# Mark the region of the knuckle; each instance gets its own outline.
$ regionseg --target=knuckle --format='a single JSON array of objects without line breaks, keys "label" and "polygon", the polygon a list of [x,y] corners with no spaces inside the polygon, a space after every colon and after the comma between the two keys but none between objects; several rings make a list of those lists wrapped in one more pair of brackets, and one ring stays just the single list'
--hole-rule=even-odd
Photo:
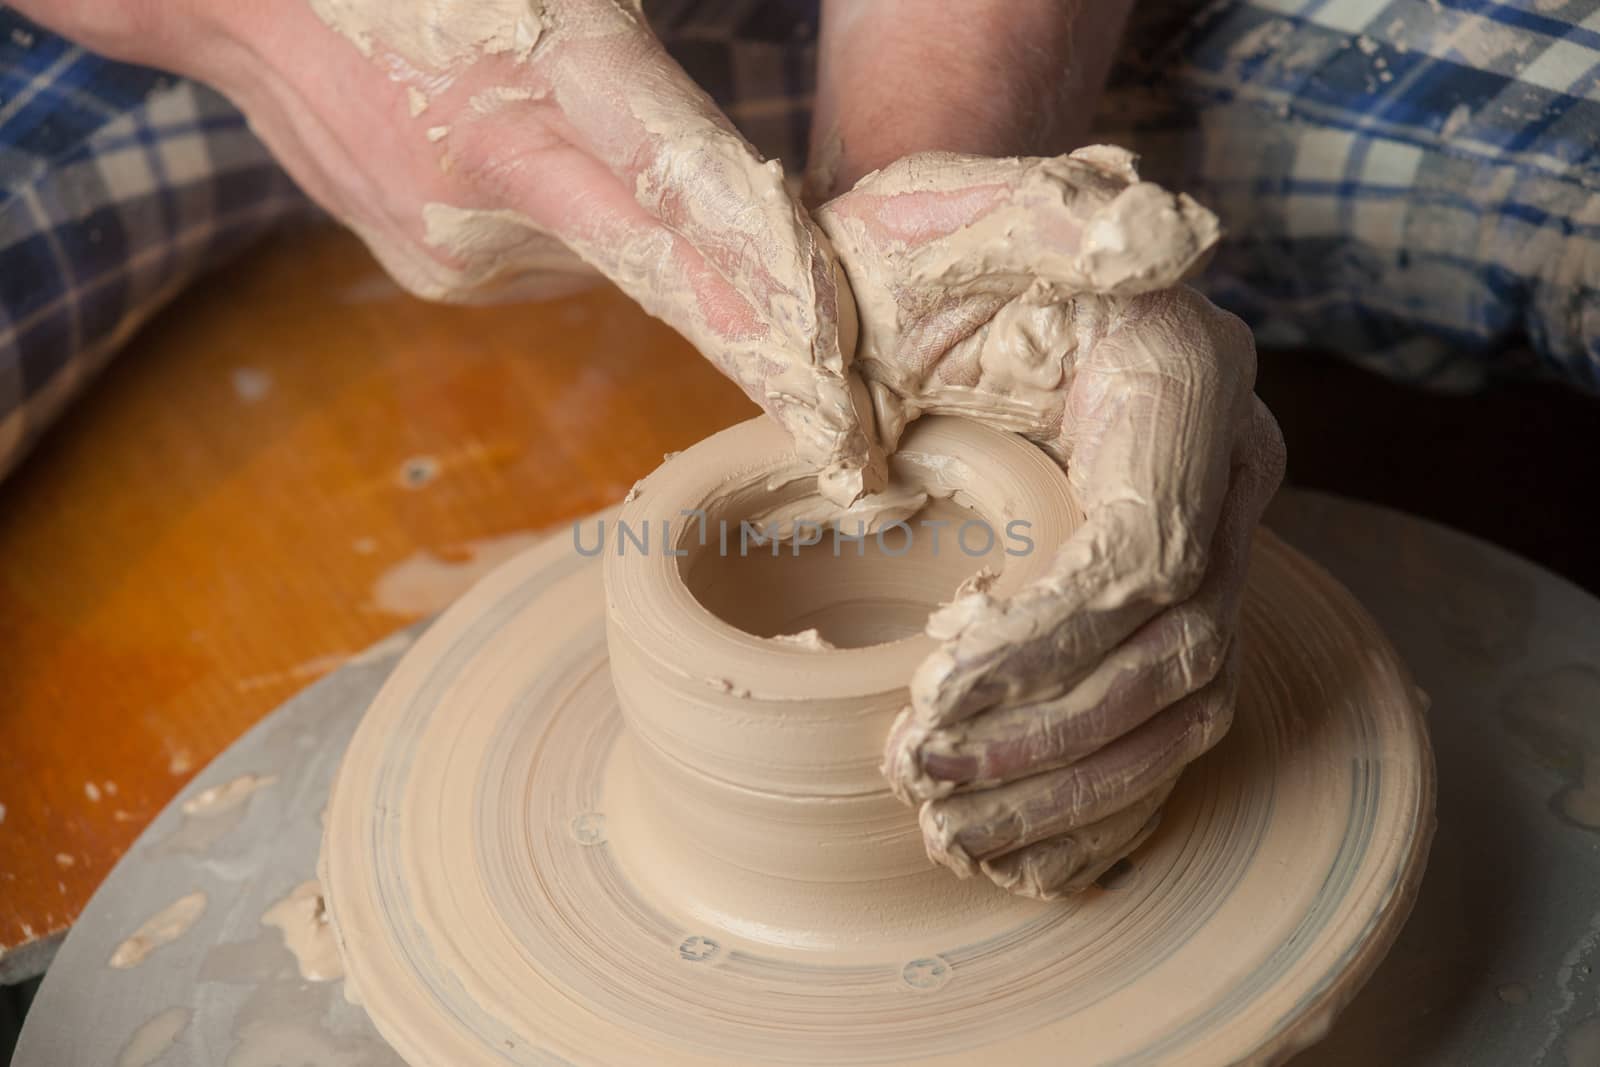
[{"label": "knuckle", "polygon": [[931,861],[948,868],[963,878],[970,877],[976,870],[976,863],[960,842],[961,827],[952,820],[949,802],[928,801],[919,808],[918,819],[926,854]]},{"label": "knuckle", "polygon": [[1149,503],[1111,505],[1093,551],[1117,562],[1116,570],[1125,578],[1122,599],[1143,599],[1159,605],[1171,605],[1187,599],[1196,591],[1210,563],[1207,541],[1198,535],[1196,517],[1185,507],[1165,511]]},{"label": "knuckle", "polygon": [[1152,587],[1158,601],[1165,604],[1178,603],[1193,595],[1203,579],[1209,564],[1209,552],[1204,540],[1196,535],[1193,518],[1181,511],[1159,529],[1157,543],[1158,547],[1151,576]]},{"label": "knuckle", "polygon": [[1210,750],[1231,729],[1236,705],[1236,690],[1225,675],[1204,692],[1195,709],[1196,743],[1195,758]]},{"label": "knuckle", "polygon": [[1234,718],[1236,700],[1234,694],[1228,693],[1217,700],[1207,724],[1205,750],[1209,751],[1231,728]]},{"label": "knuckle", "polygon": [[1179,637],[1183,643],[1178,653],[1178,664],[1187,692],[1194,692],[1213,682],[1220,673],[1228,653],[1230,635],[1220,620],[1210,612],[1196,610],[1184,613]]}]

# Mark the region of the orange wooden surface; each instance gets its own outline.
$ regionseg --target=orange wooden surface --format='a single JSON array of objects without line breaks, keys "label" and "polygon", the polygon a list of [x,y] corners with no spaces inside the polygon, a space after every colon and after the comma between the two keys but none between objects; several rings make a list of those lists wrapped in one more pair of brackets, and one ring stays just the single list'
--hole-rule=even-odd
[{"label": "orange wooden surface", "polygon": [[476,571],[521,543],[516,535],[614,503],[662,457],[756,410],[675,335],[609,288],[547,304],[472,309],[428,305],[399,293],[352,238],[328,229],[285,235],[191,290],[143,331],[0,490],[0,965],[7,953],[62,933],[130,842],[188,778],[260,718],[343,659],[427,612]]}]

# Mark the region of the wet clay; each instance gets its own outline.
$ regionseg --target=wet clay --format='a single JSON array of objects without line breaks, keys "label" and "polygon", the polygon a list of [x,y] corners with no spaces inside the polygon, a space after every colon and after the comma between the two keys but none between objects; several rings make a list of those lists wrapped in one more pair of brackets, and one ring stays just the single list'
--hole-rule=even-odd
[{"label": "wet clay", "polygon": [[204,913],[207,905],[207,895],[202,891],[196,891],[180,898],[145,922],[127,939],[120,944],[108,961],[109,966],[116,969],[126,969],[138,966],[153,952],[184,935]]},{"label": "wet clay", "polygon": [[299,974],[308,981],[330,981],[343,977],[343,967],[336,942],[328,921],[321,887],[316,880],[308,880],[295,887],[287,896],[273,905],[262,917],[262,924],[277,928],[283,937],[285,946],[295,959]]},{"label": "wet clay", "polygon": [[276,782],[276,776],[260,776],[253,774],[245,774],[226,783],[205,789],[183,803],[182,810],[188,816],[207,816],[220,814],[233,809],[245,801],[254,792]]},{"label": "wet clay", "polygon": [[136,1030],[119,1054],[116,1067],[150,1067],[168,1052],[176,1042],[188,1024],[191,1015],[188,1008],[174,1007],[161,1012],[147,1021]]},{"label": "wet clay", "polygon": [[[741,427],[725,445],[742,458],[735,469],[702,453],[670,464],[647,479],[619,517],[619,526],[662,525],[684,510],[703,513],[706,544],[700,545],[701,518],[674,526],[677,555],[605,556],[611,675],[628,731],[608,771],[607,786],[639,819],[607,821],[618,854],[639,863],[638,876],[680,887],[697,920],[746,931],[773,942],[842,952],[894,943],[911,952],[931,928],[958,926],[982,891],[930,867],[912,814],[889,790],[878,765],[890,720],[907,702],[906,682],[935,644],[923,631],[930,614],[980,572],[992,575],[995,595],[1008,595],[1045,577],[1051,553],[1024,549],[1063,542],[1079,522],[1065,482],[1045,454],[1008,435],[936,419],[917,426],[892,461],[894,484],[934,504],[859,541],[818,529],[799,547],[792,538],[741,550],[737,534],[746,520],[788,522],[790,505],[815,499],[815,488],[782,444],[758,427]],[[836,649],[822,661],[767,638],[810,630]],[[810,891],[817,883],[836,887],[830,894]]]},{"label": "wet clay", "polygon": [[[320,873],[347,972],[378,1028],[408,1063],[737,1064],[777,1063],[1056,1064],[1067,1047],[1079,1062],[1277,1063],[1318,1038],[1383,955],[1408,913],[1431,835],[1434,779],[1418,693],[1370,617],[1327,575],[1263,531],[1257,538],[1242,621],[1243,679],[1233,730],[1177,781],[1156,830],[1105,888],[1057,904],[1023,899],[928,864],[914,812],[895,800],[877,767],[884,734],[907,697],[905,679],[935,643],[913,621],[975,579],[1002,596],[1034,579],[1049,554],[904,555],[845,581],[784,542],[777,560],[722,555],[718,522],[775,512],[809,492],[783,431],[762,418],[712,437],[652,474],[608,525],[601,559],[555,537],[496,571],[447,611],[401,662],[354,737],[331,795]],[[952,518],[965,515],[997,527],[1024,518],[1046,546],[1079,521],[1060,470],[1027,442],[959,419],[928,418],[908,430],[894,472]],[[882,616],[881,631],[840,624],[852,615]],[[751,564],[772,570],[759,588],[747,580]],[[628,538],[649,522],[648,554]]]}]

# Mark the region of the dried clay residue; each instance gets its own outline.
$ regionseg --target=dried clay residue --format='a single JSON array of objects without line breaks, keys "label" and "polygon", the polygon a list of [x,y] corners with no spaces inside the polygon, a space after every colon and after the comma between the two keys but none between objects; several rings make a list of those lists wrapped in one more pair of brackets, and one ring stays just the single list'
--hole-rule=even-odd
[{"label": "dried clay residue", "polygon": [[238,367],[232,371],[231,382],[234,393],[240,401],[246,404],[253,404],[263,399],[271,392],[273,381],[270,372],[252,367]]},{"label": "dried clay residue", "polygon": [[1600,830],[1600,720],[1593,712],[1600,700],[1600,672],[1586,664],[1567,664],[1529,678],[1516,687],[1502,707],[1502,719],[1508,730],[1526,743],[1539,759],[1562,774],[1567,783],[1551,797],[1551,810],[1571,824],[1585,830]]},{"label": "dried clay residue", "polygon": [[350,658],[348,653],[336,652],[311,658],[287,668],[244,677],[235,682],[235,688],[241,692],[249,692],[296,682],[303,683],[323,676],[339,668]]},{"label": "dried clay residue", "polygon": [[145,922],[126,940],[119,945],[108,961],[109,966],[116,969],[126,969],[138,966],[153,952],[183,936],[204,913],[207,905],[207,895],[202,891],[197,891],[180,898]]},{"label": "dried clay residue", "polygon": [[182,1007],[172,1007],[149,1019],[136,1030],[122,1050],[116,1062],[118,1067],[150,1067],[172,1048],[191,1018],[189,1010]]},{"label": "dried clay residue", "polygon": [[794,648],[810,651],[821,652],[834,650],[835,646],[826,640],[816,628],[809,628],[796,633],[777,635],[769,639]]},{"label": "dried clay residue", "polygon": [[236,828],[246,817],[250,810],[248,800],[259,791],[277,781],[277,776],[247,773],[225,783],[202,790],[184,801],[180,809],[185,818],[181,826],[156,846],[160,855],[178,852],[202,853],[210,849]]},{"label": "dried clay residue", "polygon": [[380,576],[372,591],[372,602],[379,610],[390,614],[414,618],[433,614],[446,607],[484,576],[542,539],[541,535],[526,530],[467,542],[453,550],[437,554],[424,548],[396,564]]},{"label": "dried clay residue", "polygon": [[1566,1062],[1574,1067],[1589,1065],[1600,1064],[1600,1016],[1593,1016],[1577,1024],[1567,1035],[1565,1045]]},{"label": "dried clay residue", "polygon": [[262,917],[262,924],[275,927],[281,932],[286,947],[294,957],[301,976],[309,981],[330,981],[343,977],[343,965],[334,933],[328,919],[320,884],[315,880],[308,880],[298,885],[284,898],[273,905]]},{"label": "dried clay residue", "polygon": [[1506,1005],[1519,1006],[1527,1004],[1530,998],[1530,992],[1527,987],[1521,983],[1504,983],[1496,988],[1496,996]]},{"label": "dried clay residue", "polygon": [[205,789],[183,803],[181,811],[191,817],[216,815],[235,808],[256,791],[277,781],[277,775],[260,776],[253,774],[245,774],[224,784]]}]

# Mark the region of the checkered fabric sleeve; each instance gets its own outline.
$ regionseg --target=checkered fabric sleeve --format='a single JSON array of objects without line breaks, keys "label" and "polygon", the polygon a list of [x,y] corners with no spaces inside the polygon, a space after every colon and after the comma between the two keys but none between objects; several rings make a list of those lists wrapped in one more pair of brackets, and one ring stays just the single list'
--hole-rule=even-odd
[{"label": "checkered fabric sleeve", "polygon": [[1145,175],[1187,190],[1220,214],[1229,234],[1204,283],[1214,299],[1250,320],[1263,344],[1304,344],[1334,349],[1384,374],[1440,388],[1471,388],[1493,375],[1534,373],[1600,391],[1600,0],[1259,0],[1202,4],[1180,2],[1141,6],[1101,115],[1100,133],[1142,151]]},{"label": "checkered fabric sleeve", "polygon": [[[1333,349],[1385,374],[1440,388],[1474,387],[1492,375],[1535,373],[1600,392],[1600,0],[1143,0],[1136,12],[1096,133],[1142,152],[1146,177],[1189,191],[1219,212],[1230,235],[1202,284],[1214,299],[1250,320],[1263,344],[1306,344]],[[0,473],[149,312],[192,277],[304,203],[226,102],[202,88],[87,55],[0,8]],[[803,167],[814,85],[817,0],[649,0],[645,9],[668,47],[766,155]]]},{"label": "checkered fabric sleeve", "polygon": [[190,82],[92,55],[37,27],[9,9],[0,7],[0,477],[11,469],[38,435],[142,322],[196,275],[236,252],[283,218],[306,209],[306,202],[246,127],[243,117],[217,94]]}]

